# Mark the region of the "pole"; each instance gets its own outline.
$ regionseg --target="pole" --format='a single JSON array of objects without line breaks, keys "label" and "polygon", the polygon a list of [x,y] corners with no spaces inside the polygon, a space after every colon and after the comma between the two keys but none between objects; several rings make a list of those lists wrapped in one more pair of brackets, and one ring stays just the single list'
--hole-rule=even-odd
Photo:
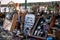
[{"label": "pole", "polygon": [[0,13],[1,11],[1,0],[0,2]]},{"label": "pole", "polygon": [[25,9],[27,9],[27,0],[25,0]]}]

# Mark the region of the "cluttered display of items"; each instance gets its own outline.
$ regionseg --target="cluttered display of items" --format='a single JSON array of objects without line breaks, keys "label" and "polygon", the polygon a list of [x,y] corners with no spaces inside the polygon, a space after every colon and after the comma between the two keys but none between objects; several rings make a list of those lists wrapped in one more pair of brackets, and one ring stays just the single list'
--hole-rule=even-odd
[{"label": "cluttered display of items", "polygon": [[[23,31],[25,36],[31,36],[31,35],[36,37],[45,39],[47,37],[48,29],[49,29],[51,20],[53,16],[53,13],[45,13],[43,11],[41,16],[40,17],[39,15],[37,20],[36,18],[37,16],[34,14],[30,13],[26,14],[24,18],[24,22]],[[0,29],[0,32],[1,36],[3,39],[4,40],[4,38],[7,40],[21,40],[23,39],[19,38],[20,32],[20,30],[16,28],[16,24],[18,24],[17,21],[18,17],[19,19],[20,21],[20,16],[19,18],[17,14],[19,13],[19,14],[21,17],[20,12],[15,12],[17,11],[15,9],[13,12],[9,11],[9,13],[6,13],[6,15],[5,20],[3,24],[3,28]],[[17,27],[21,25],[19,23],[19,25]],[[13,9],[9,9],[11,10]],[[38,22],[35,22],[36,21]],[[36,23],[36,24],[35,25],[35,23]],[[32,30],[31,31],[31,29],[32,29]]]},{"label": "cluttered display of items", "polygon": [[[44,37],[44,39],[47,35],[48,30],[50,21],[51,21],[52,16],[46,17],[42,17],[41,19],[39,15],[39,18],[39,19],[35,28],[35,30],[33,27],[33,32],[31,32],[31,34],[30,33],[31,29],[34,25],[36,19],[34,18],[37,17],[33,14],[27,14],[25,15],[24,26],[24,31],[23,29],[24,35],[28,36],[28,35],[33,35],[39,37]],[[15,22],[17,20],[16,18],[15,21],[13,20],[14,18],[13,17],[17,18],[16,17],[16,15],[14,16],[14,12],[10,12],[12,13],[6,14],[6,15],[3,27],[4,28],[1,33],[2,36],[3,34],[3,37],[7,37],[5,38],[9,37],[8,40],[11,36],[11,40],[14,38],[12,37],[16,37],[16,39],[19,39],[19,37],[18,38],[15,36],[19,36],[20,33],[20,31],[16,29],[13,29],[13,32],[10,32],[12,26],[13,27],[12,25],[13,21]],[[43,13],[42,15],[44,15]],[[20,39],[21,39],[21,38],[20,37]]]},{"label": "cluttered display of items", "polygon": [[[29,36],[33,37],[36,36],[34,37],[45,39],[47,36],[48,30],[50,26],[51,18],[52,20],[53,14],[52,13],[48,14],[47,13],[43,13],[41,16],[40,15],[36,21],[38,21],[34,23],[36,23],[33,28],[31,34]],[[44,17],[40,17],[43,15],[44,15]],[[49,15],[49,16],[48,17],[48,15]]]},{"label": "cluttered display of items", "polygon": [[60,15],[56,15],[58,16],[55,16],[55,19],[53,27],[51,28],[55,37],[59,40],[60,40]]},{"label": "cluttered display of items", "polygon": [[[18,14],[18,12],[16,12],[16,10],[12,9],[13,7],[8,7],[9,8],[9,12],[7,12],[5,11],[4,13],[1,13],[1,14],[4,14],[4,15],[2,15],[2,16],[0,15],[0,18],[2,20],[0,23],[2,26],[0,27],[0,40],[15,40],[16,39],[16,40],[20,40],[20,38],[18,36],[16,37],[16,35],[20,35],[18,34],[19,31],[18,32],[16,32],[18,30],[14,31],[16,25],[16,22],[17,22],[17,17],[19,16],[17,14]],[[2,21],[4,22],[1,24]],[[12,10],[11,12],[10,10]],[[2,16],[4,17],[2,18]],[[5,16],[4,16],[5,15]],[[4,19],[4,20],[3,19]]]},{"label": "cluttered display of items", "polygon": [[[13,26],[12,25],[13,21],[14,21],[14,23],[17,19],[16,18],[15,21],[13,19],[15,18],[12,17],[16,17],[16,15],[14,16],[14,13],[12,12],[8,14],[6,14],[6,15],[3,27],[5,29],[1,30],[5,32],[1,32],[1,36],[2,35],[6,37],[9,37],[8,40],[11,36],[11,40],[13,39],[13,36],[18,36],[20,33],[21,32],[16,30],[18,29],[14,29],[13,32],[10,32],[11,28],[12,27],[15,27]],[[45,18],[39,18],[39,19],[35,28],[32,33],[32,35],[40,37],[45,37],[48,30],[49,24],[49,22],[45,20],[49,20],[51,18],[47,19],[47,17]],[[24,35],[30,35],[31,28],[32,28],[34,24],[36,19],[35,20],[35,15],[33,14],[26,14],[25,16],[24,27],[24,31],[23,29]],[[20,37],[20,39],[21,39],[21,38]]]},{"label": "cluttered display of items", "polygon": [[[15,27],[14,26],[12,26],[14,24],[15,26],[17,18],[16,15],[14,15],[14,12],[10,12],[6,14],[5,21],[4,21],[3,28],[1,28],[1,35],[2,35],[2,38],[6,38],[6,40],[20,40],[21,38],[18,37],[20,33],[20,31],[18,29],[15,29]],[[25,21],[24,21],[24,30],[23,31],[25,35],[29,35],[30,33],[29,33],[31,29],[33,26],[35,21],[35,15],[34,14],[27,14],[25,15]],[[13,28],[11,33],[11,26]],[[14,28],[13,27],[14,27]],[[17,37],[16,36],[17,36]],[[15,38],[16,37],[16,38]]]}]

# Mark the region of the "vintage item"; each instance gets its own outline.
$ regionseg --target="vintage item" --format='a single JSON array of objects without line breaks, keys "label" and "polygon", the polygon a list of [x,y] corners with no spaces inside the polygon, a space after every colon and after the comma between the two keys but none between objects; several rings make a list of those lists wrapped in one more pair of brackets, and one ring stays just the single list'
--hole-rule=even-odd
[{"label": "vintage item", "polygon": [[27,33],[28,35],[35,22],[35,15],[33,14],[26,14],[25,18],[24,27],[24,31],[25,35]]}]

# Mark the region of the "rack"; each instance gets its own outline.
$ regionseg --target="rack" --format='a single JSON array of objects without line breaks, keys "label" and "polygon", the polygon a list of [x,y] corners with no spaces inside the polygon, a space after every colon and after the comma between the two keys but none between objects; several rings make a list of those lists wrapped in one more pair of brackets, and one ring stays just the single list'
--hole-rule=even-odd
[{"label": "rack", "polygon": [[31,37],[38,39],[45,40],[46,38],[47,33],[45,36],[46,37],[41,37],[32,35],[37,25],[40,18],[42,18],[42,16],[39,16],[35,19],[37,19],[33,28],[31,35],[28,36]]},{"label": "rack", "polygon": [[[30,33],[29,37],[35,38],[39,40],[39,39],[44,40],[46,39],[47,35],[49,35],[49,33],[47,33],[46,32],[45,37],[43,37],[32,35],[38,23],[40,19],[41,18],[45,18],[46,16],[47,15],[43,16],[39,15],[41,16],[36,16],[37,21],[36,19],[35,22],[35,23],[31,32],[33,32],[31,33]],[[51,17],[51,20],[53,23],[52,19],[53,21],[53,17]],[[51,35],[55,36],[52,34],[51,34]],[[51,21],[50,24],[51,26]],[[53,16],[53,15],[52,14],[52,16]],[[49,29],[50,29],[50,28],[49,27]],[[49,31],[48,30],[48,32],[49,32]]]}]

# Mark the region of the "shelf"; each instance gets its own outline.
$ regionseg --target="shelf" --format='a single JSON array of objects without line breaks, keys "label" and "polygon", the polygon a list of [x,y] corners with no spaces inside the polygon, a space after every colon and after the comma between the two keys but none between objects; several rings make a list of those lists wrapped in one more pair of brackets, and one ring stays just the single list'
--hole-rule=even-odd
[{"label": "shelf", "polygon": [[46,38],[47,37],[42,37],[31,35],[28,36],[33,38],[40,39],[44,39],[45,40]]}]

